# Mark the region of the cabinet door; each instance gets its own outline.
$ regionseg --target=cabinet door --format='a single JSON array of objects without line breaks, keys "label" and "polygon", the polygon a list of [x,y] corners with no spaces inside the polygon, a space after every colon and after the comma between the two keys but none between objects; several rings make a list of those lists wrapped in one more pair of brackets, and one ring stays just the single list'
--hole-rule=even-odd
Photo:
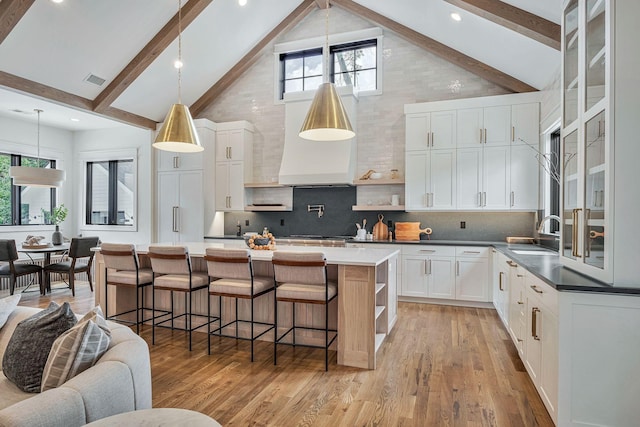
[{"label": "cabinet door", "polygon": [[436,149],[448,149],[456,147],[456,111],[440,111],[438,112],[432,112],[430,120],[431,134],[431,148]]},{"label": "cabinet door", "polygon": [[455,190],[456,192],[456,150],[453,149],[449,150],[431,150],[430,163],[430,185],[427,185],[427,192],[431,193],[429,206],[434,209],[455,209],[456,203]]},{"label": "cabinet door", "polygon": [[508,272],[507,258],[505,256],[494,249],[492,249],[492,279],[493,283],[492,296],[494,306],[505,326],[508,326],[508,311],[509,295]]},{"label": "cabinet door", "polygon": [[179,204],[179,173],[173,172],[162,172],[157,175],[158,179],[157,196],[157,241],[161,243],[173,243],[178,240],[177,221],[176,215]]},{"label": "cabinet door", "polygon": [[183,170],[201,170],[202,168],[203,153],[178,153],[161,150],[155,150],[157,153],[157,170],[160,171]]},{"label": "cabinet door", "polygon": [[425,210],[428,204],[427,195],[428,191],[427,186],[427,178],[430,153],[427,151],[411,152],[406,154],[405,179],[405,203],[407,211]]},{"label": "cabinet door", "polygon": [[486,258],[474,258],[456,257],[456,299],[461,300],[476,301],[480,301],[484,302],[488,301],[488,264]]},{"label": "cabinet door", "polygon": [[412,256],[403,256],[402,265],[403,263],[402,280],[402,296],[424,297],[428,297],[428,278],[427,273],[428,269],[426,257]]},{"label": "cabinet door", "polygon": [[481,187],[482,153],[482,148],[476,148],[474,149],[458,149],[456,155],[456,203],[457,209],[463,210],[468,209],[480,209]]},{"label": "cabinet door", "polygon": [[557,420],[558,388],[558,365],[559,361],[558,332],[558,318],[548,309],[544,309],[541,313],[540,323],[541,345],[541,361],[540,382],[538,388],[542,398],[553,419]]},{"label": "cabinet door", "polygon": [[218,211],[227,211],[230,209],[229,192],[229,174],[230,164],[227,162],[216,162],[215,179],[215,209]]},{"label": "cabinet door", "polygon": [[428,114],[418,116],[406,116],[406,133],[405,137],[406,141],[406,151],[423,150],[427,149],[429,147],[430,135],[430,115]]},{"label": "cabinet door", "polygon": [[538,147],[540,130],[539,132],[539,103],[530,103],[528,104],[518,104],[511,107],[512,138],[511,139],[512,143],[522,144],[525,143],[534,147]]},{"label": "cabinet door", "polygon": [[244,174],[243,163],[241,162],[231,162],[229,165],[229,186],[230,206],[230,210],[235,211],[244,211]]},{"label": "cabinet door", "polygon": [[510,266],[508,272],[509,279],[508,328],[514,342],[520,351],[524,352],[524,338],[525,318],[526,312],[525,307],[524,274],[519,272],[520,268],[516,266]]},{"label": "cabinet door", "polygon": [[234,161],[240,161],[244,160],[245,156],[245,130],[240,129],[229,131],[229,139],[228,143],[230,148],[229,155],[229,160]]},{"label": "cabinet door", "polygon": [[483,115],[484,137],[483,136],[484,142],[487,146],[492,145],[510,145],[511,137],[511,106],[507,105],[508,106],[500,106],[484,108]]},{"label": "cabinet door", "polygon": [[456,132],[457,148],[472,147],[478,147],[483,141],[483,115],[483,111],[480,107],[473,109],[462,109],[457,111],[457,119]]},{"label": "cabinet door", "polygon": [[527,309],[525,343],[525,366],[534,384],[538,387],[540,380],[542,361],[542,345],[540,337],[541,331],[541,319],[544,309],[541,305],[539,299],[533,296],[528,293],[527,298]]},{"label": "cabinet door", "polygon": [[516,209],[535,210],[538,208],[539,182],[539,165],[536,156],[536,152],[528,146],[514,144],[511,148],[510,189],[510,205],[511,209]]},{"label": "cabinet door", "polygon": [[428,296],[434,298],[455,299],[455,258],[451,257],[430,257],[427,261],[427,270],[429,278],[428,289]]},{"label": "cabinet door", "polygon": [[216,131],[216,147],[215,151],[216,155],[215,161],[218,162],[230,160],[230,154],[229,149],[231,145],[230,138],[230,131],[226,130],[222,131]]},{"label": "cabinet door", "polygon": [[510,195],[509,191],[510,175],[510,146],[497,146],[495,147],[485,147],[483,153],[483,177],[482,181],[483,185],[482,204],[483,208],[490,209],[498,209],[502,210],[509,209],[510,205]]},{"label": "cabinet door", "polygon": [[203,189],[202,172],[200,171],[180,172],[179,193],[179,207],[177,210],[177,221],[180,241],[184,242],[197,241],[201,241],[204,236],[204,230]]}]

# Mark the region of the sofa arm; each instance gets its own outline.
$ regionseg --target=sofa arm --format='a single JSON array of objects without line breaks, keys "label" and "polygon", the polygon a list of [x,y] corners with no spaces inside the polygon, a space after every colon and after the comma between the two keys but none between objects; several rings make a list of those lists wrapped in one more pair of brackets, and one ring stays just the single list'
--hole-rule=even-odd
[{"label": "sofa arm", "polygon": [[83,398],[76,390],[60,387],[39,394],[10,406],[0,411],[0,426],[5,427],[68,427],[81,426],[87,423]]}]

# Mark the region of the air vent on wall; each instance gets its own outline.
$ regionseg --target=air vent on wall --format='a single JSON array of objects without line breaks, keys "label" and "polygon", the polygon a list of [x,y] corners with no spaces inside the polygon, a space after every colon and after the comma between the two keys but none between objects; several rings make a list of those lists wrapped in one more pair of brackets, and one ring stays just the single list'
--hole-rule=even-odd
[{"label": "air vent on wall", "polygon": [[106,80],[93,74],[89,74],[84,80],[85,81],[96,85],[101,86],[105,83]]}]

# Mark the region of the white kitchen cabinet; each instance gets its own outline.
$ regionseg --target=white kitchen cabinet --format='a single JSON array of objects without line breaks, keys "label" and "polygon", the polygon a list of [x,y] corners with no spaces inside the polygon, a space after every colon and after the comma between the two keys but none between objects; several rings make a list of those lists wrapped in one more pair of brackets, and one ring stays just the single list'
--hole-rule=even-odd
[{"label": "white kitchen cabinet", "polygon": [[508,260],[509,270],[508,274],[509,292],[508,315],[508,330],[521,358],[524,358],[525,347],[526,317],[525,271],[524,269],[511,260]]},{"label": "white kitchen cabinet", "polygon": [[245,211],[245,190],[244,183],[253,182],[253,127],[249,122],[241,121],[237,122],[219,123],[216,133],[215,191],[216,210],[225,212],[238,211]]},{"label": "white kitchen cabinet", "polygon": [[510,208],[514,210],[536,210],[538,206],[539,182],[539,173],[540,169],[538,161],[536,157],[537,152],[530,147],[525,145],[517,145],[515,144],[511,146],[510,173]]},{"label": "white kitchen cabinet", "polygon": [[558,359],[559,355],[558,340],[558,298],[557,291],[545,283],[528,273],[525,280],[526,288],[527,323],[525,328],[528,332],[525,339],[524,364],[532,380],[553,420],[557,422],[558,380]]},{"label": "white kitchen cabinet", "polygon": [[456,164],[455,160],[456,150],[428,150],[407,152],[406,157],[405,188],[405,210],[410,211],[437,210],[451,210],[455,208],[455,172]]},{"label": "white kitchen cabinet", "polygon": [[431,148],[436,149],[442,149],[455,148],[456,140],[456,111],[438,111],[434,112],[414,115],[408,115],[406,119],[406,150],[410,151],[423,150]]},{"label": "white kitchen cabinet", "polygon": [[510,146],[493,146],[491,147],[482,147],[458,149],[456,154],[457,158],[456,167],[457,174],[456,181],[457,208],[461,210],[476,210],[480,209],[501,210],[506,210],[510,208],[510,195],[509,191],[510,171]]},{"label": "white kitchen cabinet", "polygon": [[161,150],[157,150],[157,171],[195,170],[203,170],[203,158],[205,157],[202,152],[194,153],[180,153]]},{"label": "white kitchen cabinet", "polygon": [[482,148],[470,148],[468,149],[458,149],[456,155],[456,206],[458,210],[471,210],[480,209],[482,202],[481,198],[482,180]]},{"label": "white kitchen cabinet", "polygon": [[508,314],[509,306],[509,267],[507,263],[508,259],[505,255],[492,248],[491,253],[492,275],[492,299],[494,306],[504,325],[508,328],[509,320]]},{"label": "white kitchen cabinet", "polygon": [[401,277],[402,283],[400,295],[410,297],[434,298],[455,299],[455,248],[444,246],[412,245],[402,245],[402,273]]},{"label": "white kitchen cabinet", "polygon": [[476,147],[484,145],[510,145],[512,132],[511,121],[511,109],[510,105],[501,105],[482,108],[462,109],[458,110],[458,116],[456,130],[458,148],[472,147]]},{"label": "white kitchen cabinet", "polygon": [[158,182],[157,206],[158,230],[157,241],[163,243],[171,243],[195,241],[201,241],[204,235],[203,198],[203,171],[160,172],[157,174]]},{"label": "white kitchen cabinet", "polygon": [[456,287],[455,298],[459,300],[485,302],[489,301],[489,277],[488,248],[484,247],[456,247]]},{"label": "white kitchen cabinet", "polygon": [[511,106],[511,138],[512,146],[516,146],[522,144],[527,144],[536,148],[539,146],[540,124],[540,103],[531,103],[515,104]]}]

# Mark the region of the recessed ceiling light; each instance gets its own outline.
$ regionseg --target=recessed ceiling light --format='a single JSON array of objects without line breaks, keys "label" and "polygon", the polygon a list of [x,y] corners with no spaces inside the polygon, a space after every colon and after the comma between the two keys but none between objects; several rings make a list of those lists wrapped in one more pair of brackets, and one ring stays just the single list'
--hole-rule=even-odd
[{"label": "recessed ceiling light", "polygon": [[239,0],[238,2],[240,6],[245,6],[247,4],[247,0]]},{"label": "recessed ceiling light", "polygon": [[179,69],[183,67],[183,63],[180,59],[174,61],[174,67],[177,69]]},{"label": "recessed ceiling light", "polygon": [[50,0],[54,3],[61,3],[65,0]]},{"label": "recessed ceiling light", "polygon": [[78,122],[81,120],[77,118],[71,118],[70,120],[73,122]]},{"label": "recessed ceiling light", "polygon": [[451,18],[455,21],[460,22],[462,19],[460,14],[456,12],[452,12],[450,15]]}]

